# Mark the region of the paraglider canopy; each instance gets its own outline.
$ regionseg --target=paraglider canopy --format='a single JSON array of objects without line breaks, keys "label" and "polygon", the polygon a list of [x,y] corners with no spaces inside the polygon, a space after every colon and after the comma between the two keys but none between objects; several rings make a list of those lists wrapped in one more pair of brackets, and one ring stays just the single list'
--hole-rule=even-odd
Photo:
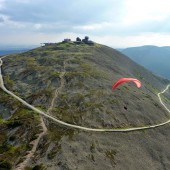
[{"label": "paraglider canopy", "polygon": [[113,90],[115,90],[117,87],[118,86],[123,83],[126,82],[134,82],[139,89],[141,87],[141,83],[138,79],[132,78],[122,78],[118,80],[113,84],[112,89]]}]

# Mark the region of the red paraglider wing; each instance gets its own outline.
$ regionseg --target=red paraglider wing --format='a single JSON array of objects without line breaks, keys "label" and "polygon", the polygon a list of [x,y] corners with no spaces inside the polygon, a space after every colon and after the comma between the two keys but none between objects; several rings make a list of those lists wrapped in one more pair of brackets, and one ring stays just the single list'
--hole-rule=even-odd
[{"label": "red paraglider wing", "polygon": [[141,82],[137,79],[133,78],[122,78],[118,80],[117,79],[116,83],[113,84],[112,89],[113,90],[117,88],[117,86],[118,86],[123,83],[126,82],[131,82],[131,81],[135,83],[138,88],[142,87],[141,86]]}]

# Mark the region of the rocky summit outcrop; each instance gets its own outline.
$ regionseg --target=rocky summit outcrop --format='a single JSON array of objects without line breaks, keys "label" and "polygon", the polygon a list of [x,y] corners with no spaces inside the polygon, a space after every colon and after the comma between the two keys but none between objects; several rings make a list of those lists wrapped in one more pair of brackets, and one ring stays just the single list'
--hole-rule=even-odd
[{"label": "rocky summit outcrop", "polygon": [[[163,90],[170,81],[158,77],[137,64],[127,57],[114,49],[98,44],[89,45],[85,44],[63,43],[59,43],[38,48],[24,53],[18,54],[10,55],[3,59],[3,66],[2,71],[4,78],[5,86],[30,104],[40,109],[65,122],[86,127],[99,128],[119,128],[134,127],[157,124],[168,120],[170,116],[166,109],[162,106],[158,98],[157,93]],[[170,124],[158,128],[125,133],[111,132],[90,132],[66,127],[56,123],[48,119],[44,120],[48,130],[47,134],[42,137],[35,152],[26,169],[33,169],[35,168],[53,170],[101,170],[105,169],[110,170],[114,169],[119,170],[134,170],[166,169],[170,168],[169,146],[170,134]],[[1,116],[0,123],[0,167],[8,169],[15,168],[24,158],[24,156],[31,148],[30,142],[43,130],[39,127],[40,121],[38,114],[30,110],[8,95],[1,90],[0,93],[0,112]],[[111,89],[113,82],[122,77],[133,77],[138,79],[142,82],[142,86],[139,90],[133,83],[126,83],[119,87],[113,91]],[[168,90],[162,97],[163,102],[170,108],[170,93]],[[15,158],[9,155],[15,155]]]}]

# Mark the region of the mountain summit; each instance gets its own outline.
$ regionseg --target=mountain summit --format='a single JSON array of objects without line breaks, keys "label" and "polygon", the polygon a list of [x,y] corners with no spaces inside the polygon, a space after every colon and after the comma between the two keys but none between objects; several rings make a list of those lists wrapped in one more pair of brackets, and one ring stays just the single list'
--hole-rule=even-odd
[{"label": "mountain summit", "polygon": [[[169,120],[169,114],[160,102],[157,93],[165,89],[169,81],[156,76],[124,55],[114,49],[98,44],[75,44],[71,42],[65,42],[61,43],[48,45],[20,54],[10,55],[3,59],[3,65],[2,69],[5,85],[10,90],[32,105],[40,109],[58,119],[68,123],[91,128],[126,128],[153,125]],[[170,149],[169,148],[170,128],[169,124],[158,128],[147,130],[124,133],[112,132],[90,132],[67,127],[56,123],[49,119],[44,118],[45,125],[48,130],[38,142],[34,155],[30,159],[27,164],[27,168],[56,169],[93,169],[97,170],[110,169],[161,169],[166,166],[167,170],[170,166],[168,161]],[[16,166],[24,161],[23,157],[35,144],[30,142],[35,140],[42,130],[39,125],[41,120],[38,114],[28,109],[10,96],[6,94],[1,89],[0,112],[2,117],[0,126],[3,131],[1,136],[0,161],[0,167],[7,166],[11,168]],[[123,77],[131,77],[139,79],[142,83],[142,87],[139,90],[132,82],[123,84],[113,91],[111,89],[113,83],[118,79]],[[170,94],[168,91],[161,97],[164,103],[168,108]],[[6,150],[2,149],[6,146]]]}]

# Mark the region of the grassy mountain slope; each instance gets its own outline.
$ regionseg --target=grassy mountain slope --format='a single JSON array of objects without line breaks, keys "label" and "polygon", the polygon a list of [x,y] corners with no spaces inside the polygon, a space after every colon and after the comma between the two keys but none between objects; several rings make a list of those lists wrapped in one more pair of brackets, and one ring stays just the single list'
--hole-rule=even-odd
[{"label": "grassy mountain slope", "polygon": [[169,75],[170,69],[169,65],[170,61],[170,47],[166,46],[165,47],[149,46],[142,46],[140,47],[133,47],[122,50],[121,52],[131,58],[138,63],[142,65],[148,69],[152,71],[156,74],[164,77],[170,79],[170,73]]},{"label": "grassy mountain slope", "polygon": [[[32,145],[29,143],[38,137],[36,136],[42,129],[39,128],[40,121],[39,119],[39,115],[31,110],[30,110],[26,108],[16,100],[14,99],[10,96],[6,94],[1,90],[0,91],[0,116],[1,114],[0,123],[0,169],[12,169],[19,163],[23,161],[23,157],[25,156],[26,152],[32,148]],[[12,115],[9,117],[7,116]]]},{"label": "grassy mountain slope", "polygon": [[[68,43],[58,43],[60,44],[42,47],[20,54],[10,55],[4,59],[3,71],[5,84],[7,88],[33,105],[47,111],[56,89],[60,87],[61,79],[61,73],[64,72],[64,85],[60,90],[51,114],[63,121],[89,127],[102,128],[111,128],[140,126],[159,123],[168,119],[169,115],[159,102],[156,94],[164,88],[169,82],[154,75],[123,55],[117,51],[105,46],[97,44],[91,46],[83,44],[79,45]],[[42,139],[35,156],[30,163],[30,168],[40,164],[48,169],[104,169],[162,169],[163,167],[170,168],[169,157],[169,150],[168,139],[170,138],[169,131],[170,125],[156,129],[125,133],[107,133],[87,132],[63,127],[47,119],[46,124],[48,128],[48,134]],[[134,77],[140,79],[142,83],[142,88],[137,89],[133,83],[124,84],[112,92],[111,87],[114,81],[122,77]],[[5,108],[10,106],[3,105],[3,99],[0,103],[1,114],[6,115]],[[167,92],[164,97],[164,101],[168,107],[170,94]],[[18,113],[11,107],[8,116],[13,110],[13,117]],[[10,164],[16,164],[17,162],[13,160]],[[27,128],[24,132],[27,133]],[[7,139],[6,144],[9,144]],[[17,142],[12,145],[17,145]]]}]

